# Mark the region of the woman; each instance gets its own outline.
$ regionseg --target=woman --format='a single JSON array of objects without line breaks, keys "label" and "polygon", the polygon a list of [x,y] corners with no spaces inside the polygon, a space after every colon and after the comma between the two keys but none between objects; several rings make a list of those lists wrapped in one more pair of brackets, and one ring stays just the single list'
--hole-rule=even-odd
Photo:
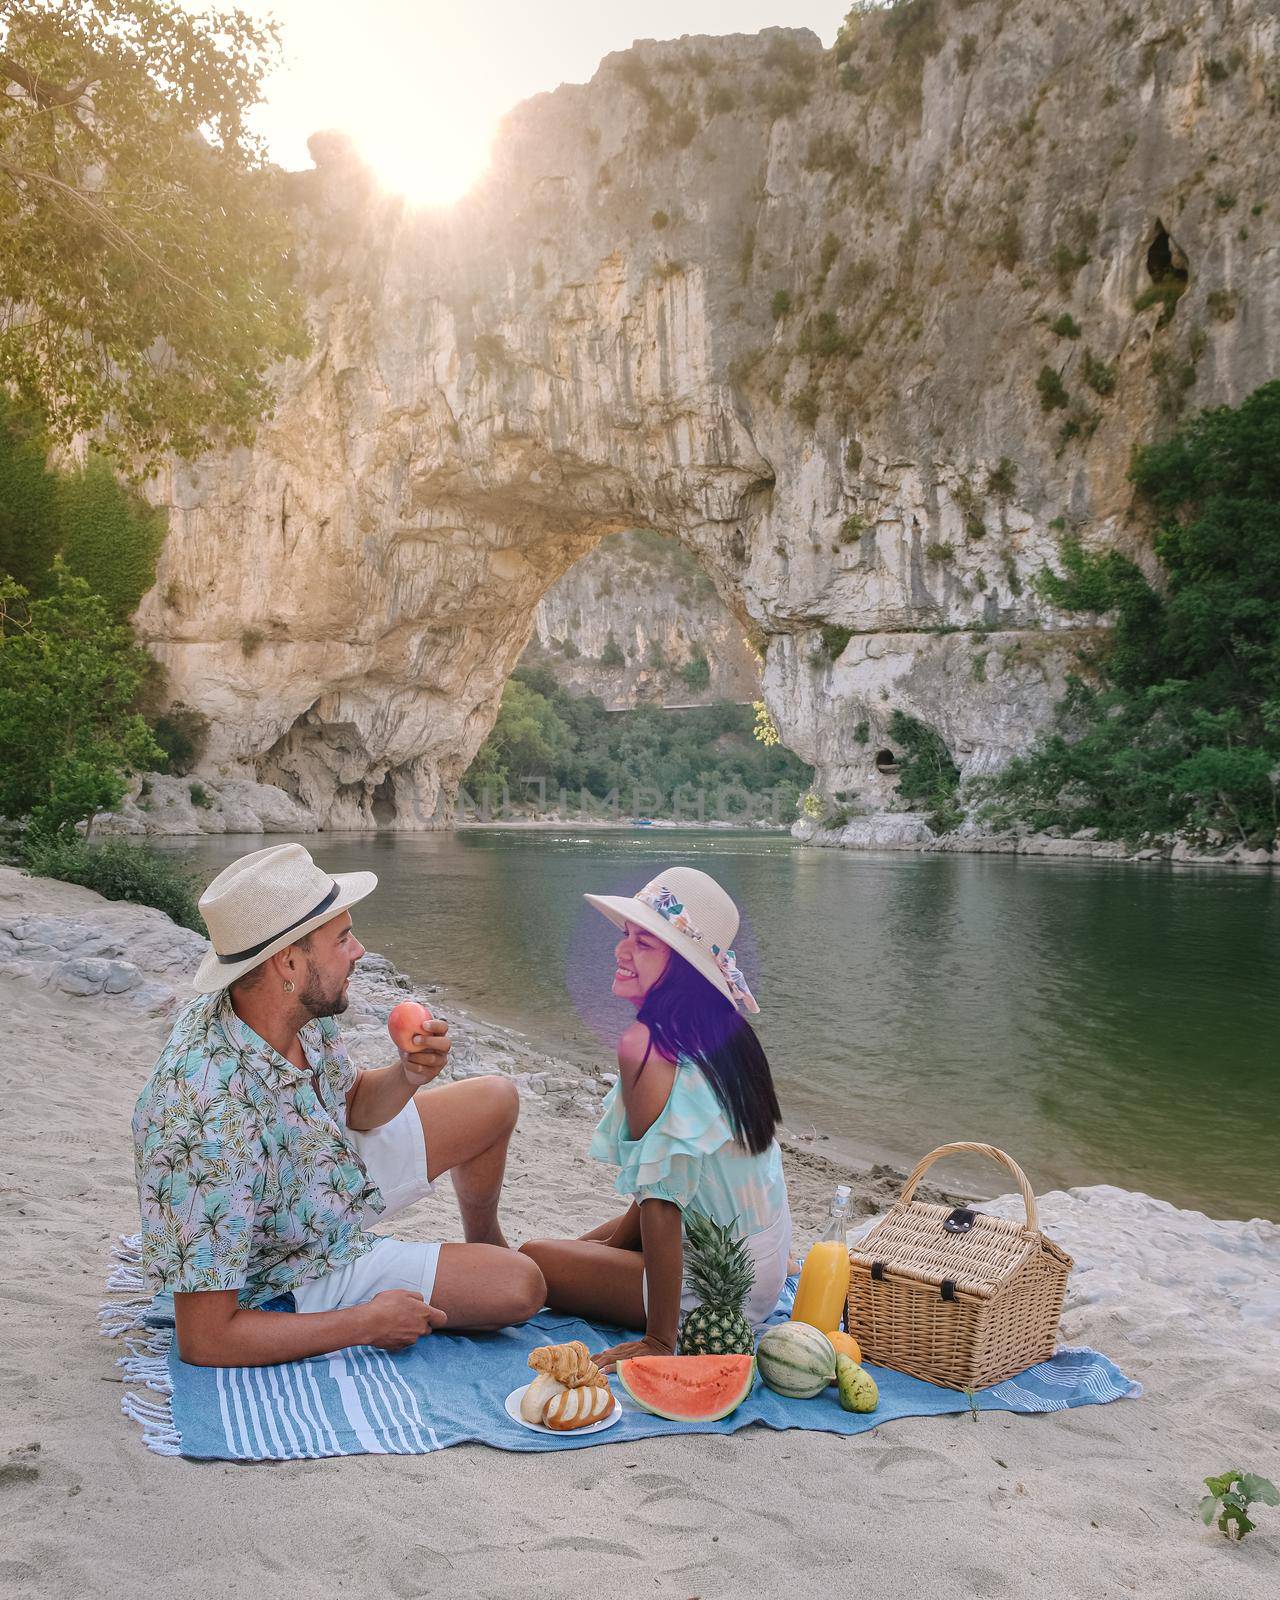
[{"label": "woman", "polygon": [[590,1147],[592,1156],[620,1167],[616,1191],[631,1200],[626,1212],[578,1239],[532,1241],[521,1248],[543,1270],[552,1309],[646,1332],[595,1357],[603,1367],[640,1354],[674,1354],[681,1313],[695,1302],[683,1294],[682,1212],[698,1212],[744,1235],[756,1276],[744,1313],[757,1326],[773,1311],[787,1272],[791,1222],[776,1130],[780,1114],[767,1057],[739,1008],[754,1014],[759,1010],[730,949],[738,928],[738,908],[713,878],[695,868],[668,868],[632,897],[584,896],[622,930],[611,992],[635,1005],[637,1016],[618,1044],[619,1081],[609,1093]]}]

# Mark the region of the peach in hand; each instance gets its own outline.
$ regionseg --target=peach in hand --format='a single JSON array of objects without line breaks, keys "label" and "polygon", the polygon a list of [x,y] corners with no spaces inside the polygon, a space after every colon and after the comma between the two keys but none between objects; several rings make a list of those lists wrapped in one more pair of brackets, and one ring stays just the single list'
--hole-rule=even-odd
[{"label": "peach in hand", "polygon": [[414,1034],[424,1034],[427,1023],[433,1020],[433,1014],[427,1006],[417,1001],[408,1000],[398,1003],[389,1014],[387,1025],[391,1038],[399,1050],[406,1054],[414,1053],[419,1047],[414,1042]]}]

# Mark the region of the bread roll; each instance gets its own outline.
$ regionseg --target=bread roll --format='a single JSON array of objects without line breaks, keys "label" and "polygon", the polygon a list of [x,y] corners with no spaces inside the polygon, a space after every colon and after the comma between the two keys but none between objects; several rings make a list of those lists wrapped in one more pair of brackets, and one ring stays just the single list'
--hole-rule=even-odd
[{"label": "bread roll", "polygon": [[546,1427],[554,1431],[570,1431],[588,1426],[603,1419],[613,1411],[614,1399],[610,1389],[592,1384],[567,1389],[551,1398],[547,1405],[542,1419]]},{"label": "bread roll", "polygon": [[520,1402],[520,1415],[524,1421],[534,1424],[542,1424],[545,1410],[550,1400],[566,1391],[565,1385],[547,1374],[541,1374],[529,1384]]}]

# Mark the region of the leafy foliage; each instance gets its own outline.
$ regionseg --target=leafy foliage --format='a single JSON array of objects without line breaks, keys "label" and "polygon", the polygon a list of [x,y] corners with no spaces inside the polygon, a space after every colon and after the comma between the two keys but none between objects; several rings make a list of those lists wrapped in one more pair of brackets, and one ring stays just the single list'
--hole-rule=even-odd
[{"label": "leafy foliage", "polygon": [[0,408],[0,569],[38,597],[53,592],[53,559],[60,556],[67,571],[84,578],[106,601],[118,621],[130,615],[154,580],[156,561],[164,534],[163,516],[119,483],[104,457],[91,453],[83,468],[57,474],[47,467],[49,439],[29,412]]},{"label": "leafy foliage", "polygon": [[507,682],[496,722],[463,779],[463,787],[471,796],[500,794],[504,783],[515,800],[523,797],[522,779],[545,776],[549,793],[560,788],[604,800],[615,790],[625,798],[637,786],[659,791],[674,808],[676,792],[687,786],[704,791],[708,808],[716,807],[717,797],[732,787],[754,794],[776,791],[787,807],[809,782],[810,770],[776,740],[759,739],[760,710],[727,702],[675,712],[648,706],[611,714],[596,696],[570,696],[547,669],[522,667]]},{"label": "leafy foliage", "polygon": [[889,725],[889,737],[900,750],[898,792],[903,798],[929,808],[929,823],[935,832],[946,832],[958,824],[963,815],[956,798],[960,780],[959,770],[938,731],[901,710],[893,710]]},{"label": "leafy foliage", "polygon": [[751,704],[754,715],[753,736],[758,742],[767,747],[780,745],[781,737],[764,701],[756,701]]},{"label": "leafy foliage", "polygon": [[76,884],[94,891],[108,899],[158,907],[180,925],[205,935],[206,929],[197,907],[194,878],[167,856],[144,845],[135,845],[123,840],[108,840],[92,845],[75,835],[26,837],[21,852],[22,864],[33,874]]},{"label": "leafy foliage", "polygon": [[679,674],[689,690],[696,693],[704,691],[710,686],[710,664],[705,654],[699,652],[679,669]]},{"label": "leafy foliage", "polygon": [[842,627],[839,623],[829,622],[820,629],[821,651],[828,661],[838,661],[849,647],[849,640],[853,638],[853,629]]},{"label": "leafy foliage", "polygon": [[1200,1500],[1199,1512],[1207,1527],[1216,1517],[1219,1529],[1228,1538],[1243,1539],[1256,1525],[1247,1514],[1254,1502],[1274,1507],[1280,1504],[1280,1492],[1270,1480],[1234,1469],[1215,1477],[1207,1477],[1203,1480],[1210,1493]]},{"label": "leafy foliage", "polygon": [[1114,614],[1114,635],[1093,665],[1098,682],[1074,679],[1056,713],[1056,728],[994,782],[988,816],[1027,820],[1038,826],[1098,827],[1105,836],[1131,839],[1183,829],[1225,831],[1241,842],[1268,846],[1276,839],[1280,801],[1280,381],[1257,389],[1240,407],[1205,411],[1168,441],[1139,451],[1130,475],[1159,518],[1154,547],[1164,578],[1157,591],[1132,562],[1115,551],[1093,554],[1071,540],[1062,545],[1062,573],[1041,579],[1044,596],[1066,611]]},{"label": "leafy foliage", "polygon": [[1105,397],[1113,393],[1116,385],[1116,374],[1115,367],[1095,357],[1090,350],[1085,349],[1082,362],[1082,373],[1084,382],[1100,395]]},{"label": "leafy foliage", "polygon": [[1018,466],[1007,456],[1001,458],[996,467],[989,471],[987,481],[987,493],[1000,498],[1007,498],[1015,492]]},{"label": "leafy foliage", "polygon": [[1047,412],[1054,409],[1067,407],[1069,400],[1068,393],[1059,374],[1053,367],[1046,364],[1041,368],[1036,381],[1036,387],[1042,409]]},{"label": "leafy foliage", "polygon": [[54,569],[54,593],[35,600],[14,580],[0,576],[0,814],[14,822],[25,820],[32,835],[69,834],[76,823],[115,806],[124,795],[127,772],[156,765],[164,760],[143,719],[131,708],[150,667],[149,657],[135,645],[128,628],[114,619],[106,602],[58,562]]},{"label": "leafy foliage", "polygon": [[275,31],[243,11],[212,3],[197,12],[174,0],[28,0],[0,18],[0,214],[0,382],[44,416],[56,441],[91,432],[135,470],[151,465],[165,449],[189,456],[217,437],[246,442],[271,403],[267,372],[272,363],[306,348],[305,324],[290,285],[290,235],[279,175],[244,122],[275,56]]},{"label": "leafy foliage", "polygon": [[210,727],[210,720],[205,714],[178,701],[156,717],[151,729],[154,740],[166,757],[168,770],[178,776],[185,776],[197,765],[203,755]]},{"label": "leafy foliage", "polygon": [[842,546],[858,542],[863,533],[867,531],[868,524],[865,518],[855,513],[844,518],[841,523],[839,531],[839,542]]}]

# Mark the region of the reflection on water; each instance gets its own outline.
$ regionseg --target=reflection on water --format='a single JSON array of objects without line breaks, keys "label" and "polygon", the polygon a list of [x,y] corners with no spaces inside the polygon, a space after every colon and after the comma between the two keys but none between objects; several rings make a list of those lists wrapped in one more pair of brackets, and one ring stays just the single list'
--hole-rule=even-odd
[{"label": "reflection on water", "polygon": [[[613,1041],[633,1012],[609,994],[615,929],[580,899],[584,890],[631,893],[668,861],[700,865],[716,875],[748,914],[737,955],[763,1007],[757,1024],[775,1069],[788,1125],[829,1130],[835,1146],[908,1164],[936,1144],[963,1137],[1002,1145],[1027,1167],[1036,1188],[1107,1181],[1228,1216],[1280,1216],[1280,1051],[1280,885],[1271,874],[957,856],[879,856],[801,849],[784,836],[684,831],[574,832],[499,830],[413,836],[319,836],[306,844],[330,870],[375,869],[381,887],[355,914],[362,939],[417,977],[449,986],[474,1010],[520,1029],[542,1047],[600,1065],[611,1064]],[[263,840],[226,838],[175,842],[206,877]]]}]

